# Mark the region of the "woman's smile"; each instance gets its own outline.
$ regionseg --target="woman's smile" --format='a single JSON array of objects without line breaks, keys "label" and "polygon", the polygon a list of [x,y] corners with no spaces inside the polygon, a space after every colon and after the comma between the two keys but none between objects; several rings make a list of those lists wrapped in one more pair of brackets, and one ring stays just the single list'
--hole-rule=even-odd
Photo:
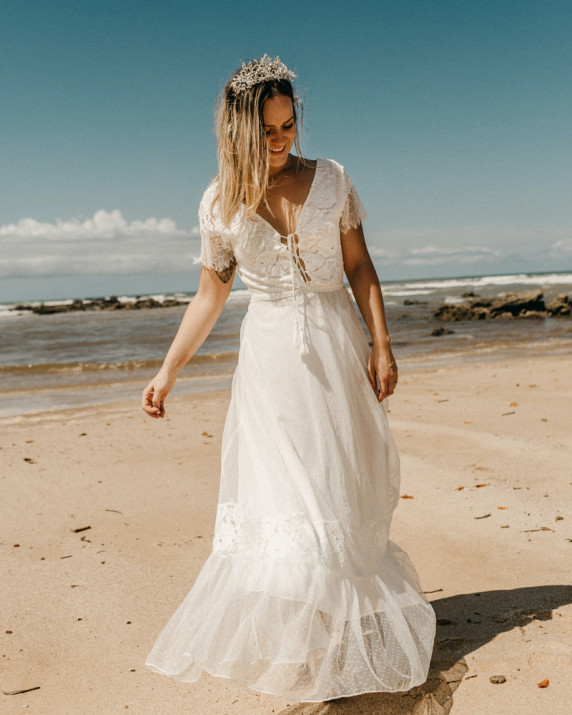
[{"label": "woman's smile", "polygon": [[278,95],[267,100],[263,109],[263,123],[267,141],[270,174],[279,171],[285,166],[296,135],[296,128],[293,105],[291,99],[283,95]]}]

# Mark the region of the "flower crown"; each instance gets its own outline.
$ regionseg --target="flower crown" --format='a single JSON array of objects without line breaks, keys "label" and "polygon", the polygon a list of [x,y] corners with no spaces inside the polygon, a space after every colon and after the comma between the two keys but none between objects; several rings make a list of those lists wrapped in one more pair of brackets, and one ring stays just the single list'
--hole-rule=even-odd
[{"label": "flower crown", "polygon": [[271,58],[266,54],[259,60],[253,60],[247,64],[243,62],[242,67],[236,74],[230,82],[230,87],[237,95],[253,86],[267,81],[278,80],[287,80],[291,82],[297,75],[288,69],[280,60],[278,56],[275,58]]}]

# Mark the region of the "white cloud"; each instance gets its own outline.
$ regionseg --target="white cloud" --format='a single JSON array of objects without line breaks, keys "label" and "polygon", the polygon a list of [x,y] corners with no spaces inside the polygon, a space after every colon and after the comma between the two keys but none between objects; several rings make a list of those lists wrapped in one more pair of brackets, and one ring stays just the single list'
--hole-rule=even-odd
[{"label": "white cloud", "polygon": [[487,270],[491,264],[499,265],[504,261],[514,265],[542,265],[549,259],[570,259],[572,251],[571,229],[559,228],[540,229],[533,227],[488,228],[468,226],[456,229],[404,230],[384,232],[369,239],[370,251],[375,263],[382,266],[437,267],[472,266],[477,270]]},{"label": "white cloud", "polygon": [[[51,223],[25,218],[15,223],[0,225],[0,278],[102,275],[166,274],[198,271],[192,259],[200,254],[200,240],[198,226],[181,230],[171,218],[150,218],[128,222],[119,210],[108,211],[101,209],[88,218],[59,219]],[[524,267],[550,267],[547,262],[569,265],[572,255],[571,230],[563,228],[541,229],[532,227],[491,228],[468,226],[458,228],[388,231],[378,235],[368,233],[368,243],[373,260],[380,267],[392,266],[397,274],[402,269],[414,273],[441,273],[441,269],[451,272],[458,266],[461,273],[487,271],[492,266],[510,265],[520,270]]]},{"label": "white cloud", "polygon": [[565,256],[569,257],[572,253],[572,238],[557,241],[551,246],[550,253],[555,256]]},{"label": "white cloud", "polygon": [[374,246],[370,248],[370,252],[375,262],[384,265],[404,265],[413,266],[436,265],[461,265],[494,261],[501,257],[501,252],[487,246],[473,245],[465,245],[450,247],[437,246],[432,244],[420,245],[421,246],[384,248]]},{"label": "white cloud", "polygon": [[119,210],[107,211],[102,209],[94,213],[93,217],[82,220],[77,218],[73,218],[65,221],[58,219],[53,223],[40,222],[32,218],[25,218],[16,223],[0,226],[0,239],[5,240],[24,240],[40,238],[55,241],[70,240],[74,241],[97,238],[102,239],[114,239],[125,237],[156,235],[179,236],[198,235],[198,227],[194,227],[190,232],[178,229],[174,221],[168,218],[149,218],[143,221],[137,220],[128,223]]},{"label": "white cloud", "polygon": [[415,248],[410,248],[402,258],[402,262],[406,265],[449,265],[454,264],[461,265],[482,262],[494,261],[500,257],[501,253],[486,246],[476,246],[472,245],[449,247],[439,247],[432,245],[428,245]]},{"label": "white cloud", "polygon": [[40,222],[32,218],[26,218],[14,223],[0,226],[0,277],[76,275],[131,274],[152,272],[169,273],[191,270],[193,263],[192,258],[200,252],[199,230],[197,226],[187,230],[179,229],[171,218],[150,218],[128,222],[119,210],[110,211],[99,210],[91,218],[79,219],[57,220],[53,223]]}]

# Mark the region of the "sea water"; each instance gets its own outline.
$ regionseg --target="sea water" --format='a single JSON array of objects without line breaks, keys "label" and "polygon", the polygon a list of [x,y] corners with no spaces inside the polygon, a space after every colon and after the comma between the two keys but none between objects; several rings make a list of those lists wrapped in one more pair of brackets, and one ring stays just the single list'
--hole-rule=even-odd
[{"label": "sea water", "polygon": [[[1,305],[0,310],[0,417],[14,419],[30,413],[130,399],[137,410],[142,388],[159,368],[185,310],[185,306],[137,310],[91,311],[39,315],[26,311],[14,310],[14,305]],[[572,352],[572,318],[496,320],[442,323],[434,318],[434,313],[441,304],[463,302],[468,292],[490,300],[515,291],[542,289],[546,303],[559,293],[572,293],[572,273],[552,273],[453,278],[382,283],[393,349],[401,370],[425,366],[437,367],[513,355]],[[180,375],[174,392],[195,392],[229,387],[238,356],[240,327],[248,306],[249,295],[246,289],[236,289],[231,292],[224,310],[209,337]],[[193,295],[153,295],[158,302],[173,296],[188,304]],[[439,336],[432,336],[433,329],[441,326],[454,332]],[[133,297],[123,296],[121,302],[133,301]]]}]

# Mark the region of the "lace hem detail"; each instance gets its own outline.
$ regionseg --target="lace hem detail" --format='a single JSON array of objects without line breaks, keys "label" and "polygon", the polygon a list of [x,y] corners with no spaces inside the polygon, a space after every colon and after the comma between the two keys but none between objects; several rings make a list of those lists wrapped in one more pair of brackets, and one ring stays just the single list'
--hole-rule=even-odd
[{"label": "lace hem detail", "polygon": [[226,556],[244,556],[255,560],[268,559],[274,562],[280,561],[298,563],[321,563],[328,567],[342,570],[349,563],[355,569],[357,564],[369,572],[384,554],[388,536],[385,524],[379,520],[373,520],[355,527],[341,521],[311,521],[302,513],[293,514],[282,518],[256,517],[246,514],[240,505],[233,503],[219,504],[212,550]]},{"label": "lace hem detail", "polygon": [[225,271],[235,265],[236,260],[232,249],[227,249],[221,245],[217,245],[217,239],[222,243],[218,237],[212,237],[208,239],[203,239],[200,256],[193,259],[194,264],[200,264],[206,268],[213,269],[217,272]]}]

